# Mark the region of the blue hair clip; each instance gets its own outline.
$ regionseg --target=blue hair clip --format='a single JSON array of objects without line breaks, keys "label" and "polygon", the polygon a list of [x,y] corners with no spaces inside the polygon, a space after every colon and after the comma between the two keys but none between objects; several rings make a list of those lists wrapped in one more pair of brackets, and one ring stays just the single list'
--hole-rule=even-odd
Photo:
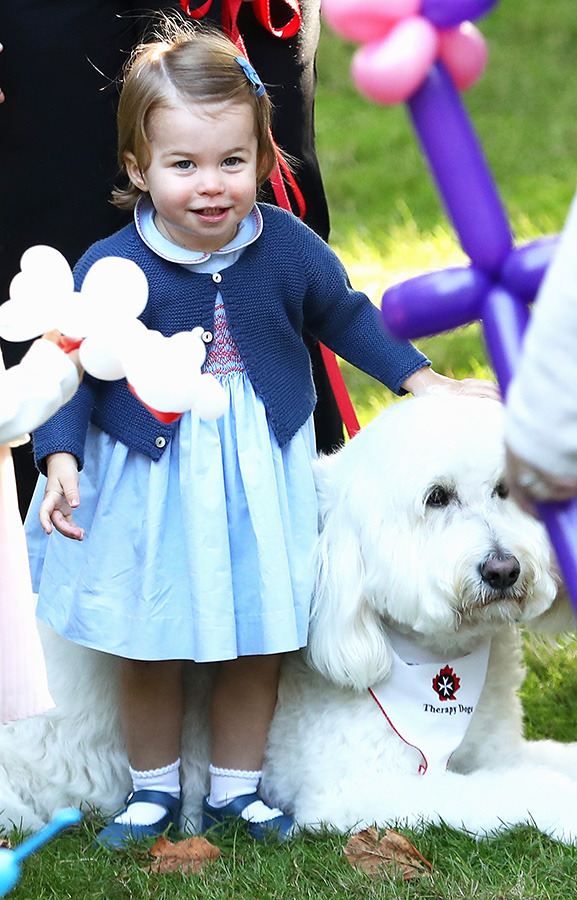
[{"label": "blue hair clip", "polygon": [[265,93],[265,88],[260,78],[251,63],[244,56],[239,56],[234,59],[241,67],[252,86],[256,97],[262,97]]}]

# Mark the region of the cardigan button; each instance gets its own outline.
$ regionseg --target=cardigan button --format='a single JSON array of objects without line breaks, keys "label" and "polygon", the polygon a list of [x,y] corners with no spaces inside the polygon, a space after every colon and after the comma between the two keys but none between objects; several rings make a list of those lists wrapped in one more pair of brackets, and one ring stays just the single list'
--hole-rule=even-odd
[{"label": "cardigan button", "polygon": [[221,283],[222,279],[222,274],[218,272],[217,272],[212,275],[212,281],[218,284]]},{"label": "cardigan button", "polygon": [[167,441],[166,440],[163,436],[158,436],[155,440],[155,446],[160,449],[163,449],[166,445]]},{"label": "cardigan button", "polygon": [[203,342],[207,344],[211,342],[213,339],[213,334],[210,330],[205,330],[202,334],[201,338]]}]

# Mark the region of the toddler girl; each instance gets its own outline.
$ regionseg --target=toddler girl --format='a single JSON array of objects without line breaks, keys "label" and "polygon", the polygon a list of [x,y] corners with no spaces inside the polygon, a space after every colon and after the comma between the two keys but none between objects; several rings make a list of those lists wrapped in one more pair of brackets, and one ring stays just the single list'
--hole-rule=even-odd
[{"label": "toddler girl", "polygon": [[[208,352],[204,370],[215,374],[229,394],[229,410],[220,420],[206,422],[191,411],[172,424],[160,424],[130,393],[125,380],[106,382],[87,377],[72,401],[35,435],[35,456],[49,480],[37,489],[35,506],[49,539],[45,548],[32,527],[29,544],[39,584],[38,616],[58,632],[73,641],[122,657],[121,696],[122,724],[134,787],[125,808],[101,833],[100,842],[120,847],[130,837],[158,834],[179,821],[179,756],[183,713],[182,660],[221,661],[212,699],[212,753],[210,791],[203,804],[204,829],[236,817],[255,838],[287,838],[293,825],[291,817],[266,805],[257,792],[269,726],[275,708],[281,654],[303,647],[307,639],[312,566],[310,556],[317,532],[317,504],[312,474],[314,389],[303,329],[397,392],[421,393],[434,384],[457,384],[430,371],[426,358],[409,344],[393,340],[383,329],[379,312],[364,295],[351,289],[341,264],[325,243],[289,212],[256,202],[257,191],[272,171],[274,153],[269,134],[270,101],[255,71],[224,36],[199,29],[139,48],[127,71],[119,105],[119,154],[131,184],[114,195],[118,205],[134,207],[134,223],[90,248],[74,269],[78,287],[94,261],[108,255],[131,258],[144,270],[150,287],[143,322],[167,335],[202,325]],[[474,381],[468,389],[491,395],[495,387]]]}]

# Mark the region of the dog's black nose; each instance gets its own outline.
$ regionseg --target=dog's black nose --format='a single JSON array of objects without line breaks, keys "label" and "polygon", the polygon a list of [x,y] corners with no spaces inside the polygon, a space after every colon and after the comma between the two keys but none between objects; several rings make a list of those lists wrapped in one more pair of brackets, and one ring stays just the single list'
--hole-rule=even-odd
[{"label": "dog's black nose", "polygon": [[479,567],[480,574],[483,580],[492,588],[496,590],[502,590],[511,587],[517,580],[520,574],[520,565],[516,557],[510,555],[504,556],[497,554],[488,557]]}]

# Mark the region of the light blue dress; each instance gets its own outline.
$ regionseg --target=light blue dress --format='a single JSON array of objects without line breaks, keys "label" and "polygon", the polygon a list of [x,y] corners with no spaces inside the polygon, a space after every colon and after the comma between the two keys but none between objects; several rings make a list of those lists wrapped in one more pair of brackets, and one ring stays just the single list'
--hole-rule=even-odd
[{"label": "light blue dress", "polygon": [[[278,653],[298,649],[306,644],[312,585],[312,551],[317,532],[317,502],[312,472],[315,451],[312,417],[285,447],[280,448],[269,426],[263,403],[253,389],[226,323],[226,313],[219,293],[216,300],[214,340],[203,370],[214,373],[229,395],[229,411],[217,421],[203,421],[192,411],[179,419],[173,440],[159,461],[152,461],[91,425],[87,436],[85,465],[79,477],[81,503],[74,520],[87,531],[83,542],[72,541],[55,532],[48,538],[38,524],[38,509],[44,494],[45,478],[40,478],[26,522],[32,577],[38,596],[38,617],[64,637],[90,647],[131,659],[192,659],[198,662],[231,659],[241,655]],[[245,247],[259,236],[262,222],[257,208],[242,223],[234,240],[217,254],[193,253],[171,245],[155,228],[152,209],[141,203],[134,215],[142,238],[158,254],[198,271],[216,273],[237,260]]]}]

